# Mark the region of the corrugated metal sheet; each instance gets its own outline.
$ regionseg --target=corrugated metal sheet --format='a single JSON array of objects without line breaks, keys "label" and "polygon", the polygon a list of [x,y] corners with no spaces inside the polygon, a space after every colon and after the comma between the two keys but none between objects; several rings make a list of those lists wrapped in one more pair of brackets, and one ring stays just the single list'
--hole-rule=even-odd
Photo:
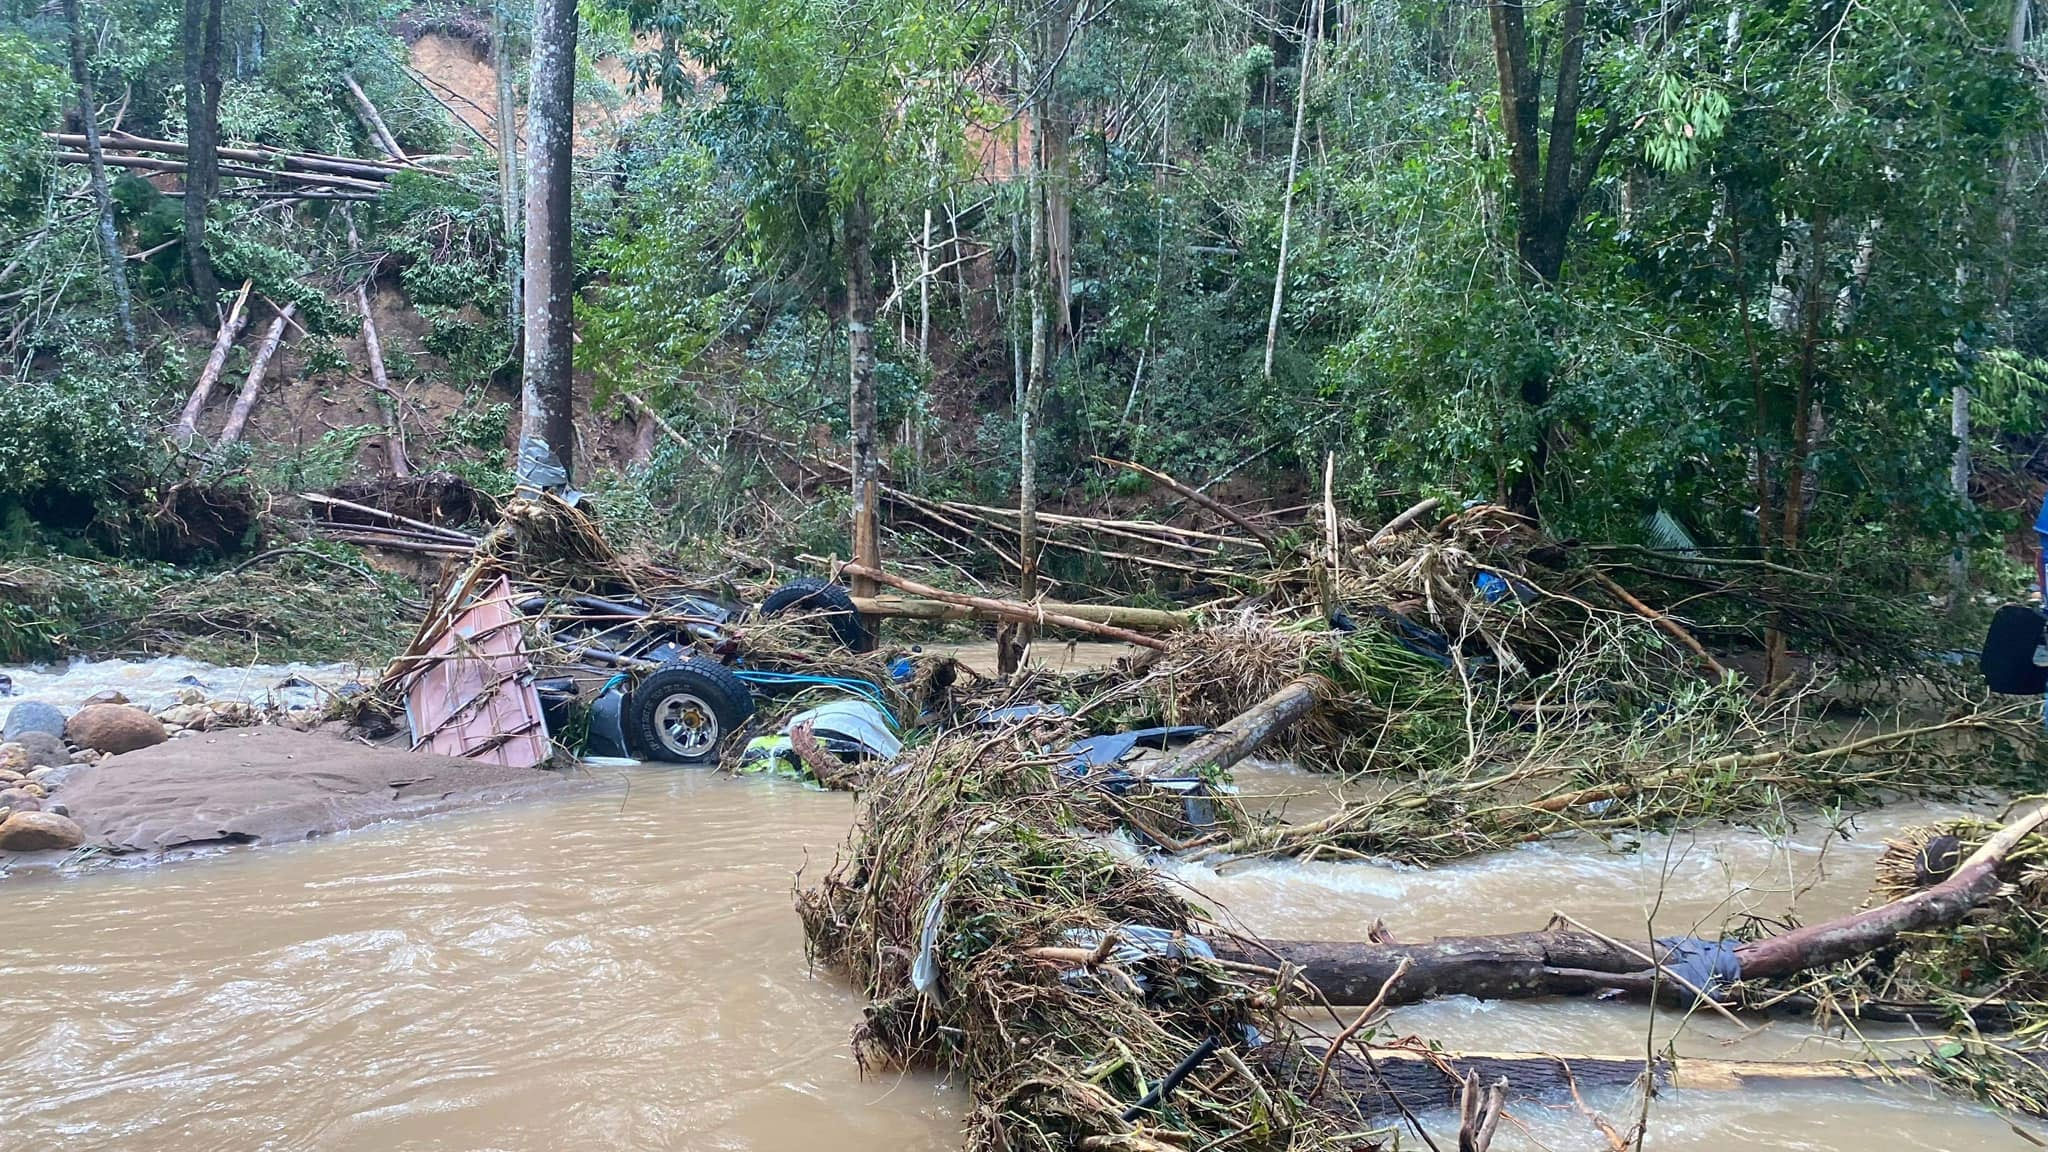
[{"label": "corrugated metal sheet", "polygon": [[428,648],[426,664],[407,691],[407,712],[416,749],[514,767],[536,767],[546,760],[550,751],[539,699],[532,681],[531,667],[523,649],[520,613],[513,603],[510,585],[502,576],[482,598],[462,610]]}]

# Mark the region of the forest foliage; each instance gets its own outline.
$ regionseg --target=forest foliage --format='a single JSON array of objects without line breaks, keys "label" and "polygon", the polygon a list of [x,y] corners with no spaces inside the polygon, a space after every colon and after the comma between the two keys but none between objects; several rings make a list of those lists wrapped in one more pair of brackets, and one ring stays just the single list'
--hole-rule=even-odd
[{"label": "forest foliage", "polygon": [[[1034,293],[1047,284],[1054,313],[1033,430],[1038,490],[1075,506],[1114,496],[1122,483],[1090,458],[1111,455],[1282,502],[1317,488],[1329,453],[1340,498],[1364,517],[1391,515],[1420,495],[1520,503],[1561,535],[1792,555],[1903,591],[1963,542],[1997,576],[2001,543],[2037,490],[2028,473],[2048,399],[2041,88],[2027,0],[1546,0],[1505,8],[1382,0],[1281,0],[1251,8],[1208,0],[584,0],[574,216],[579,364],[600,419],[651,408],[682,436],[600,488],[653,513],[641,526],[668,542],[759,525],[760,456],[735,448],[738,432],[790,442],[846,433],[847,205],[864,206],[878,296],[875,401],[893,476],[920,491],[1012,503]],[[353,214],[367,249],[351,253],[336,205],[225,191],[208,209],[222,279],[301,306],[301,373],[330,370],[356,322],[344,292],[369,275],[396,286],[427,323],[428,374],[470,398],[414,446],[426,459],[501,480],[505,403],[517,394],[517,335],[506,325],[508,237],[494,158],[408,63],[407,38],[436,31],[518,63],[524,6],[225,0],[221,140],[357,157],[380,155],[342,80],[356,79],[409,154],[465,154],[437,177],[406,173]],[[61,6],[10,4],[0,22],[0,342],[15,383],[0,401],[0,500],[13,516],[78,530],[56,505],[118,506],[187,467],[161,440],[225,300],[195,298],[183,267],[176,181],[115,170],[116,223],[149,337],[133,355],[117,339],[82,166],[57,164],[44,134],[79,124]],[[185,134],[179,3],[87,0],[80,7],[101,126],[175,141]],[[1952,402],[1973,408],[1974,499],[1953,490]],[[845,527],[832,507],[784,543],[830,547]],[[262,446],[225,462],[283,482]],[[1269,366],[1266,349],[1284,233],[1288,247]],[[1047,205],[1045,252],[1027,238],[1033,203]]]}]

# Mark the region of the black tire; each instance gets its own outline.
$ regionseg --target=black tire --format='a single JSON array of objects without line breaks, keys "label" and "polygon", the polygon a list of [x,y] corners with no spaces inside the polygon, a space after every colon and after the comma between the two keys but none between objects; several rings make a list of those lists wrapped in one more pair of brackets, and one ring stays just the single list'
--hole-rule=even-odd
[{"label": "black tire", "polygon": [[716,762],[722,742],[744,726],[755,710],[750,688],[726,667],[701,657],[663,666],[638,680],[626,702],[626,725],[629,738],[640,752],[652,759],[673,763],[700,764]]},{"label": "black tire", "polygon": [[850,593],[842,586],[816,578],[799,578],[775,590],[760,605],[760,615],[765,618],[791,611],[815,613],[830,630],[835,640],[851,652],[866,653],[875,650],[876,638],[868,622],[857,611]]}]

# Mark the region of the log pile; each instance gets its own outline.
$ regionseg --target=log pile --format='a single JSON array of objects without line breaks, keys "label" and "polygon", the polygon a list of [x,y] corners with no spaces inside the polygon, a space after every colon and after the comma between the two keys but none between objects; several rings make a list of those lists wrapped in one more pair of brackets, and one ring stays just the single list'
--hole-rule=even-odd
[{"label": "log pile", "polygon": [[[298,198],[345,201],[374,199],[396,174],[407,171],[439,176],[445,173],[408,158],[378,160],[291,151],[267,146],[219,147],[220,175],[286,189]],[[100,144],[106,165],[142,172],[182,175],[186,170],[187,145],[183,141],[159,140],[116,131],[102,134]],[[51,132],[45,136],[56,149],[56,160],[66,164],[89,164],[86,136]]]}]

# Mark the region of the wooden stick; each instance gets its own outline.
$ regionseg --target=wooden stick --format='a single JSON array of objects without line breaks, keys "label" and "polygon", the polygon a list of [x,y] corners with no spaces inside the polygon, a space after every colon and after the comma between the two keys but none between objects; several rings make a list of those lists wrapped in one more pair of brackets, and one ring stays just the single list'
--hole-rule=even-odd
[{"label": "wooden stick", "polygon": [[1717,679],[1727,679],[1729,671],[1715,659],[1691,633],[1638,599],[1597,569],[1589,569],[1595,582],[1638,614],[1677,640],[1701,659]]},{"label": "wooden stick", "polygon": [[850,562],[840,564],[840,570],[848,574],[869,579],[921,598],[968,606],[1004,619],[1023,620],[1163,651],[1169,646],[1154,637],[1111,625],[1046,611],[1036,604],[954,593],[915,582],[882,570]]},{"label": "wooden stick", "polygon": [[1334,571],[1339,566],[1340,552],[1339,523],[1333,495],[1334,477],[1334,452],[1326,452],[1326,462],[1323,483],[1323,506],[1325,561],[1329,568]]},{"label": "wooden stick", "polygon": [[1404,957],[1389,975],[1372,1001],[1339,1034],[1329,1046],[1315,1082],[1307,1097],[1311,1101],[1319,1096],[1330,1073],[1332,1062],[1341,1052],[1345,1044],[1376,1014],[1381,1011],[1393,986],[1405,975],[1412,965],[1412,959]]},{"label": "wooden stick", "polygon": [[245,306],[253,287],[253,280],[245,280],[227,316],[220,325],[213,348],[173,431],[173,440],[181,446],[189,445],[196,437],[198,421],[211,392],[225,364],[226,359],[245,322]]},{"label": "wooden stick", "polygon": [[1098,462],[1127,470],[1143,476],[1204,508],[1246,531],[1270,550],[1276,544],[1272,534],[1220,501],[1180,482],[1171,476],[1140,464],[1097,455],[1090,458]]},{"label": "wooden stick", "polygon": [[1371,550],[1396,533],[1407,527],[1436,508],[1440,502],[1438,498],[1432,497],[1418,502],[1398,515],[1374,533],[1367,541],[1366,548]]},{"label": "wooden stick", "polygon": [[239,440],[261,389],[262,380],[279,345],[285,330],[296,311],[296,303],[287,303],[275,316],[256,352],[246,378],[217,442],[222,445],[231,444]]}]

